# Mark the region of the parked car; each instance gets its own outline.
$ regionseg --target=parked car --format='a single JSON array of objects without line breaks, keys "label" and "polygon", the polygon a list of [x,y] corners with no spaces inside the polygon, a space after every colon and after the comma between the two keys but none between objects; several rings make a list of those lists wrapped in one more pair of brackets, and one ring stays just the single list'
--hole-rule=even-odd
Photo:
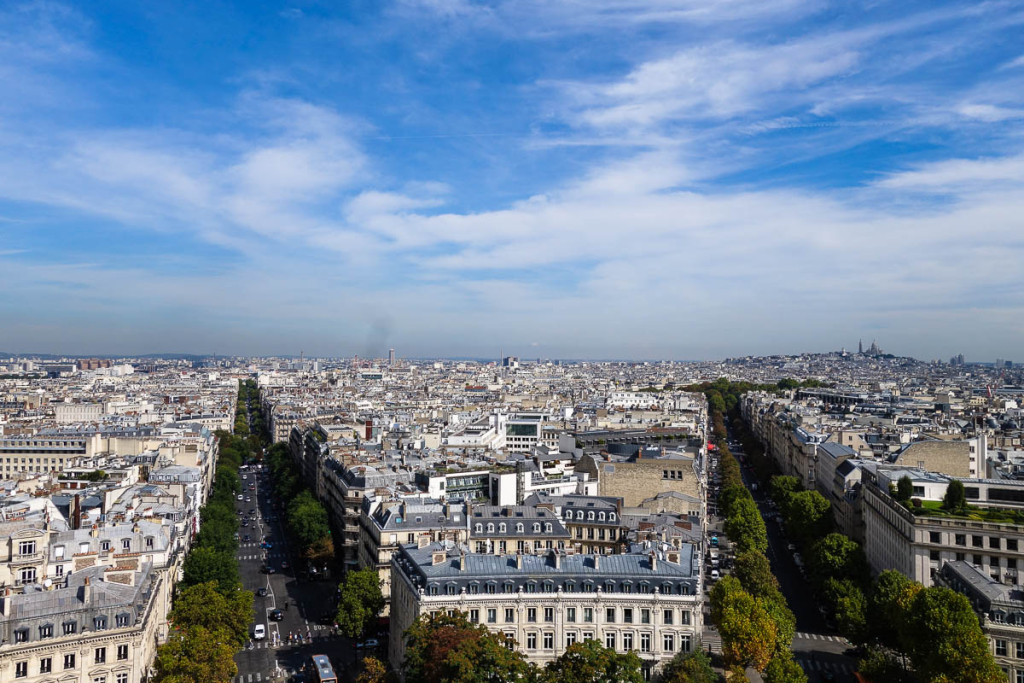
[{"label": "parked car", "polygon": [[240,501],[242,501],[244,498],[244,496],[240,494],[237,495],[237,500]]},{"label": "parked car", "polygon": [[718,581],[721,577],[720,573],[718,569],[713,569],[710,573],[710,577],[711,581]]},{"label": "parked car", "polygon": [[283,618],[283,611],[280,609],[273,609],[269,614],[269,619],[273,621],[281,621]]},{"label": "parked car", "polygon": [[356,647],[361,649],[370,648],[375,648],[379,646],[379,641],[375,638],[370,638],[365,641],[357,644]]},{"label": "parked car", "polygon": [[253,638],[256,640],[263,640],[266,636],[266,629],[265,625],[261,624],[257,624],[254,628],[253,633]]}]

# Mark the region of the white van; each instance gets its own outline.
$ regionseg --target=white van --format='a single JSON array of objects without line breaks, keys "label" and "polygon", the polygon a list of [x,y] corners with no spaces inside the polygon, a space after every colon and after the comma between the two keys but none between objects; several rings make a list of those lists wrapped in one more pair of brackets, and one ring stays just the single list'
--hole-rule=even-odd
[{"label": "white van", "polygon": [[710,573],[710,580],[713,581],[718,581],[720,578],[720,572],[716,569],[712,569]]},{"label": "white van", "polygon": [[261,640],[265,639],[266,635],[266,629],[264,624],[258,624],[254,626],[253,635],[254,640]]}]

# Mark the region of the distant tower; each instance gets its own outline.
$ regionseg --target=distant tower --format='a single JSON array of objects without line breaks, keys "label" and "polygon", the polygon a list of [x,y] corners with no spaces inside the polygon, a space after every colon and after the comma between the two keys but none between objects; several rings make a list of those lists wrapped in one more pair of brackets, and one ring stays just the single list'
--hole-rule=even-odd
[{"label": "distant tower", "polygon": [[859,340],[858,349],[858,354],[863,354],[863,344],[862,340],[863,339]]},{"label": "distant tower", "polygon": [[395,350],[396,349],[392,348],[389,351],[389,366],[394,366],[395,364]]}]

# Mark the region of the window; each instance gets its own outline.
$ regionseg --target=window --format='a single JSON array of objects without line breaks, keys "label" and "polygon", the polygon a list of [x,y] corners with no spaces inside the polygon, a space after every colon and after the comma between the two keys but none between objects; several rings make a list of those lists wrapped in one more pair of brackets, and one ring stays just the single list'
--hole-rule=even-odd
[{"label": "window", "polygon": [[105,615],[101,615],[94,618],[94,630],[103,630],[107,628],[107,618]]},{"label": "window", "polygon": [[1012,551],[1018,551],[1018,539],[1007,539],[1006,542],[1007,550]]},{"label": "window", "polygon": [[115,622],[117,627],[125,627],[130,625],[130,615],[126,613],[116,615]]},{"label": "window", "polygon": [[663,649],[666,653],[670,653],[675,651],[675,639],[673,634],[663,634]]},{"label": "window", "polygon": [[97,664],[106,663],[106,647],[100,647],[95,649],[94,654],[94,662]]},{"label": "window", "polygon": [[128,644],[122,645],[117,645],[117,660],[122,661],[127,660],[129,656]]},{"label": "window", "polygon": [[129,673],[117,673],[115,679],[115,683],[128,683],[129,679]]},{"label": "window", "polygon": [[122,539],[122,549],[127,551],[130,550],[131,544],[131,540],[126,538],[127,539]]},{"label": "window", "polygon": [[55,559],[64,559],[65,555],[65,550],[64,546],[58,546],[54,548]]},{"label": "window", "polygon": [[929,539],[930,543],[938,544],[941,543],[941,533],[939,532],[933,531],[929,533]]},{"label": "window", "polygon": [[488,608],[487,613],[487,619],[488,623],[496,623],[497,620],[496,615],[496,608]]},{"label": "window", "polygon": [[674,611],[670,609],[663,610],[663,624],[668,625],[672,625],[674,617]]},{"label": "window", "polygon": [[984,543],[984,538],[979,535],[972,535],[972,545],[975,547],[983,547]]},{"label": "window", "polygon": [[527,649],[532,650],[537,650],[537,633],[528,633],[527,636]]},{"label": "window", "polygon": [[633,632],[624,632],[622,640],[622,646],[624,651],[628,651],[633,649]]},{"label": "window", "polygon": [[53,624],[44,624],[39,627],[39,636],[42,640],[42,638],[48,638],[53,636]]},{"label": "window", "polygon": [[527,608],[527,621],[531,623],[537,623],[537,608]]},{"label": "window", "polygon": [[36,543],[33,539],[33,541],[20,541],[18,546],[19,550],[19,555],[30,555],[36,553]]},{"label": "window", "polygon": [[20,678],[27,677],[28,673],[28,664],[27,660],[22,662],[17,662],[15,665],[15,677]]},{"label": "window", "polygon": [[1005,640],[995,639],[995,656],[1007,657],[1007,641]]},{"label": "window", "polygon": [[101,541],[101,550],[105,552],[109,551],[111,547],[111,541],[109,540],[105,540]]},{"label": "window", "polygon": [[93,677],[92,679],[92,683],[107,683],[107,678],[105,674],[101,674]]},{"label": "window", "polygon": [[1001,539],[998,537],[989,537],[989,547],[992,548],[999,549],[1001,546]]},{"label": "window", "polygon": [[504,618],[505,623],[513,623],[515,619],[514,612],[514,608],[506,608],[504,613],[505,619]]},{"label": "window", "polygon": [[680,651],[685,652],[691,652],[691,637],[688,635],[680,635]]},{"label": "window", "polygon": [[475,526],[475,531],[478,535],[479,534],[483,533],[483,525],[478,523]]},{"label": "window", "polygon": [[544,608],[544,621],[548,623],[554,622],[554,609],[550,607],[546,607],[548,608]]},{"label": "window", "polygon": [[583,608],[583,619],[584,623],[593,623],[593,608]]},{"label": "window", "polygon": [[629,624],[633,623],[633,608],[623,608],[623,623]]},{"label": "window", "polygon": [[605,647],[612,650],[616,650],[616,634],[613,632],[607,632],[605,635]]},{"label": "window", "polygon": [[651,613],[649,609],[643,608],[645,609],[641,609],[641,619],[640,623],[645,624],[651,624]]},{"label": "window", "polygon": [[55,568],[55,577],[63,577],[64,573],[64,566],[62,565],[56,565]]},{"label": "window", "polygon": [[19,575],[19,580],[21,584],[27,584],[34,583],[36,579],[36,567],[28,567],[20,570]]},{"label": "window", "polygon": [[471,609],[469,612],[469,621],[473,623],[479,623],[479,609]]},{"label": "window", "polygon": [[1020,659],[1024,659],[1024,642],[1015,642],[1015,654],[1016,658]]},{"label": "window", "polygon": [[76,662],[75,657],[77,656],[73,653],[64,655],[64,669],[72,669],[76,667]]},{"label": "window", "polygon": [[575,643],[577,639],[577,634],[574,632],[566,632],[566,646],[567,648]]},{"label": "window", "polygon": [[72,621],[63,623],[63,634],[66,635],[75,634],[77,631],[77,623]]},{"label": "window", "polygon": [[651,633],[641,633],[640,638],[640,651],[646,653],[651,651]]},{"label": "window", "polygon": [[20,628],[14,631],[14,643],[20,643],[27,642],[29,632],[27,628]]},{"label": "window", "polygon": [[40,660],[40,674],[47,674],[52,672],[52,658],[47,657]]},{"label": "window", "polygon": [[573,623],[576,621],[576,607],[567,607],[566,610],[566,622]]},{"label": "window", "polygon": [[974,554],[972,557],[972,563],[979,566],[983,564],[983,559],[981,555]]},{"label": "window", "polygon": [[499,523],[498,529],[499,528],[499,533],[505,533],[507,529],[507,527],[505,523]]},{"label": "window", "polygon": [[940,557],[940,552],[937,550],[930,550],[929,553],[930,560],[935,562],[939,561]]},{"label": "window", "polygon": [[554,649],[554,636],[553,632],[545,632],[543,635],[543,648],[546,650],[550,650]]},{"label": "window", "polygon": [[615,623],[615,608],[606,608],[606,614],[605,621],[608,623]]},{"label": "window", "polygon": [[680,624],[685,625],[690,625],[691,621],[691,615],[689,611],[681,611],[681,617]]},{"label": "window", "polygon": [[966,534],[955,534],[955,541],[956,545],[965,546],[966,544]]}]

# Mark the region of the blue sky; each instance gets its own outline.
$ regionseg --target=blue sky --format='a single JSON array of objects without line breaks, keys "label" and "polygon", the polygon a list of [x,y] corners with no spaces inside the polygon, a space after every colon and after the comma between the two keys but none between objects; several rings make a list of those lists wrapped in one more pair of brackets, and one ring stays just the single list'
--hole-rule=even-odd
[{"label": "blue sky", "polygon": [[401,356],[495,356],[689,359],[836,349],[876,338],[887,351],[921,357],[1020,358],[1024,305],[1024,10],[1015,2],[805,2],[801,0],[595,0],[248,2],[3,3],[0,22],[0,350],[78,353],[207,352],[253,354],[383,355],[393,345]]}]

